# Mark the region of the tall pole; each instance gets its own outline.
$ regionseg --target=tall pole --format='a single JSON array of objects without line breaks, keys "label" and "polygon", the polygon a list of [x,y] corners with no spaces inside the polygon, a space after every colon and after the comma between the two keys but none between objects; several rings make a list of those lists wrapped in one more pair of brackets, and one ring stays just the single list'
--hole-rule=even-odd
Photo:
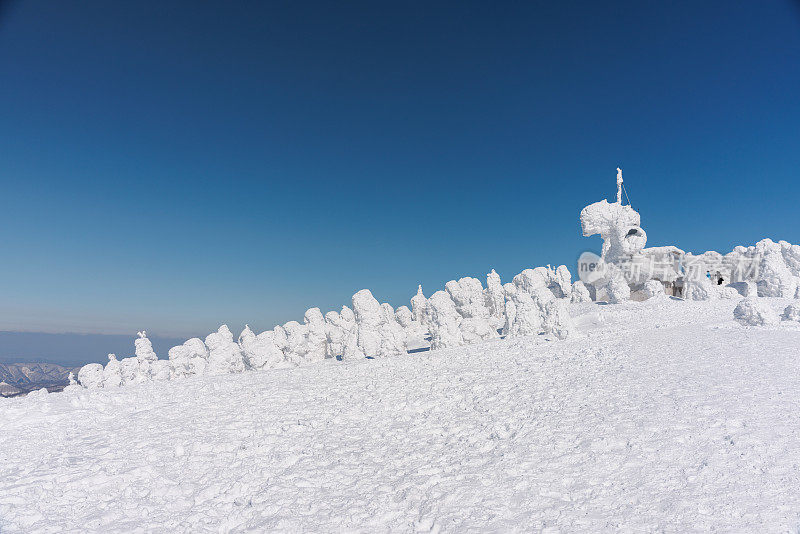
[{"label": "tall pole", "polygon": [[617,203],[620,204],[622,203],[622,185],[623,181],[622,174],[622,170],[619,168],[617,168]]}]

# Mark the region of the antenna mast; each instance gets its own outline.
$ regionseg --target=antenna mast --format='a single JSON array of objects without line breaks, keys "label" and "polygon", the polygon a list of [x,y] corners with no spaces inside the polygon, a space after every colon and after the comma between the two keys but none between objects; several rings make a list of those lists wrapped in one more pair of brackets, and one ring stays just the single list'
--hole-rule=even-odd
[{"label": "antenna mast", "polygon": [[617,184],[617,203],[621,205],[622,203],[622,188],[623,180],[622,175],[622,171],[618,166],[617,171],[617,178],[616,176]]}]

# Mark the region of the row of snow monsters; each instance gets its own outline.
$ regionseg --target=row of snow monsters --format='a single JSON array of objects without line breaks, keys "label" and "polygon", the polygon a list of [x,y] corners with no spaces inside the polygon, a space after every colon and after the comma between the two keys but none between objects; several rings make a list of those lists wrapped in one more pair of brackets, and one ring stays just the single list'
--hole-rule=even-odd
[{"label": "row of snow monsters", "polygon": [[589,292],[581,281],[572,283],[569,270],[563,265],[556,269],[541,267],[526,270],[515,276],[512,283],[501,284],[500,276],[493,270],[487,275],[486,289],[477,278],[466,277],[448,282],[444,291],[438,291],[428,298],[423,295],[421,285],[411,301],[411,308],[401,305],[396,311],[387,303],[380,304],[366,288],[352,296],[352,308],[343,306],[340,312],[329,312],[323,316],[319,308],[311,308],[305,314],[303,323],[292,321],[256,335],[247,325],[236,343],[228,326],[223,325],[204,340],[193,338],[169,350],[169,360],[159,360],[144,332],[135,341],[135,357],[118,360],[111,354],[105,368],[100,364],[88,364],[79,370],[78,383],[89,389],[111,387],[151,380],[169,380],[193,375],[238,373],[247,370],[299,365],[331,358],[346,360],[383,357],[406,354],[410,345],[421,344],[429,337],[431,351],[468,344],[503,336],[522,336],[546,334],[559,339],[567,338],[573,327],[565,303],[591,301]]}]

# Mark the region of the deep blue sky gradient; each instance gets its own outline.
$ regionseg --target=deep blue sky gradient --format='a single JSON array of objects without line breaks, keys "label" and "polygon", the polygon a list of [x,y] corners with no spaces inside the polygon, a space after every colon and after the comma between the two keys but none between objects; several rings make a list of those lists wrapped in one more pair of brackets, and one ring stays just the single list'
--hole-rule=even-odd
[{"label": "deep blue sky gradient", "polygon": [[525,267],[564,263],[572,267],[581,250],[599,250],[599,240],[581,238],[577,214],[584,205],[614,195],[615,166],[622,165],[628,190],[652,245],[673,244],[695,252],[730,249],[768,236],[800,243],[800,8],[793,2],[480,2],[61,2],[31,1],[5,3],[0,14],[0,148],[1,330],[130,334],[141,328],[166,336],[204,335],[224,321],[237,331],[246,322],[261,330],[301,316],[306,308],[337,309],[365,286],[381,300],[405,305],[421,282],[428,295],[450,279],[497,270],[506,281]]}]

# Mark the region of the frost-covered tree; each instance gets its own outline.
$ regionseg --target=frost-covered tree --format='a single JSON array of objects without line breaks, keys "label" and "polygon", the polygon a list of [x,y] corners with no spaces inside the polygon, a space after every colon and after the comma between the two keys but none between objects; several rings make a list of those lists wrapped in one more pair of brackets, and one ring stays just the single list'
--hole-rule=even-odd
[{"label": "frost-covered tree", "polygon": [[138,375],[137,379],[141,381],[152,379],[153,372],[152,365],[158,360],[157,356],[152,347],[152,344],[146,336],[146,331],[140,331],[135,342],[135,354],[138,361]]},{"label": "frost-covered tree", "polygon": [[344,347],[345,335],[345,330],[343,326],[343,322],[340,314],[335,311],[330,311],[325,314],[327,349],[327,358],[334,358],[342,355]]},{"label": "frost-covered tree", "polygon": [[523,292],[532,293],[534,290],[542,288],[547,288],[550,277],[547,267],[537,267],[534,269],[526,269],[524,270],[513,278],[513,282],[516,287]]},{"label": "frost-covered tree", "polygon": [[758,295],[762,297],[776,297],[793,298],[798,288],[798,281],[785,261],[782,246],[768,239],[764,239],[757,244],[757,248],[761,250],[763,255],[760,263],[757,284]]},{"label": "frost-covered tree", "polygon": [[400,353],[406,353],[406,348],[407,338],[405,330],[396,319],[396,313],[393,307],[388,303],[382,303],[381,308],[384,320],[384,325],[382,330],[384,338],[390,338],[384,341],[385,345],[388,341],[388,345],[400,348]]},{"label": "frost-covered tree", "polygon": [[357,336],[355,318],[353,311],[348,306],[343,306],[340,312],[329,312],[326,317],[328,348],[329,357],[340,357],[344,358],[345,347],[349,340],[352,347],[357,346]]},{"label": "frost-covered tree", "polygon": [[470,277],[463,277],[457,281],[453,280],[447,282],[445,288],[460,315],[465,318],[489,318],[489,312],[485,304],[483,287],[481,283],[478,279]]},{"label": "frost-covered tree", "polygon": [[356,325],[356,336],[349,336],[345,346],[343,359],[352,359],[362,357],[383,357],[397,355],[406,353],[405,338],[400,327],[394,320],[393,311],[390,323],[388,310],[382,307],[369,290],[365,289],[353,295],[352,302]]},{"label": "frost-covered tree", "polygon": [[571,288],[570,295],[570,302],[575,303],[592,302],[591,295],[589,291],[583,282],[578,280],[573,283]]},{"label": "frost-covered tree", "polygon": [[554,272],[551,278],[550,288],[556,297],[561,298],[567,298],[571,297],[572,283],[570,270],[564,265],[560,265]]},{"label": "frost-covered tree", "polygon": [[273,329],[273,341],[278,349],[284,354],[284,361],[290,361],[289,356],[288,337],[284,328],[280,325],[276,325]]},{"label": "frost-covered tree", "polygon": [[407,341],[413,340],[415,341],[420,340],[426,336],[427,332],[422,323],[418,322],[413,319],[413,314],[407,306],[400,306],[395,313],[395,318],[397,322],[403,329]]},{"label": "frost-covered tree", "polygon": [[779,323],[780,319],[778,315],[770,306],[767,302],[756,297],[748,297],[741,300],[733,312],[735,320],[746,326],[764,326],[775,325]]},{"label": "frost-covered tree", "polygon": [[141,382],[147,379],[143,373],[140,373],[139,364],[139,360],[135,357],[130,357],[120,360],[120,370],[122,377],[122,384],[125,385]]},{"label": "frost-covered tree", "polygon": [[[506,297],[506,316],[503,334],[509,337],[530,336],[542,333],[551,334],[561,339],[568,337],[573,330],[573,325],[567,309],[566,301],[557,298],[548,287],[534,284],[504,284],[504,289]],[[525,287],[533,288],[530,292],[523,289]]]},{"label": "frost-covered tree", "polygon": [[108,362],[103,371],[103,379],[104,387],[118,387],[122,385],[123,381],[121,366],[121,364],[117,359],[115,354],[108,354]]},{"label": "frost-covered tree", "polygon": [[138,331],[138,337],[135,341],[135,354],[140,363],[145,362],[155,362],[158,358],[153,348],[151,341],[146,336],[146,331]]},{"label": "frost-covered tree", "polygon": [[519,289],[515,284],[507,283],[503,285],[505,301],[504,308],[504,324],[502,328],[502,336],[508,336],[516,318],[516,306],[513,298],[512,297]]},{"label": "frost-covered tree", "polygon": [[83,366],[79,371],[78,376],[78,381],[84,388],[91,389],[98,389],[103,387],[104,370],[102,365],[98,363],[92,363]]},{"label": "frost-covered tree", "polygon": [[286,346],[284,353],[286,361],[295,365],[302,365],[306,360],[306,354],[307,350],[306,335],[307,327],[295,321],[289,321],[283,325],[282,329],[286,337]]},{"label": "frost-covered tree", "polygon": [[608,302],[614,304],[623,302],[630,299],[630,288],[624,276],[618,271],[614,271],[607,279],[604,287]]},{"label": "frost-covered tree", "polygon": [[239,336],[239,345],[241,349],[246,366],[251,369],[265,369],[275,367],[283,363],[284,358],[283,353],[274,342],[274,331],[268,330],[257,335],[252,332],[248,324]]},{"label": "frost-covered tree", "polygon": [[189,355],[189,349],[182,344],[173,347],[168,350],[168,359],[172,364],[171,378],[175,379],[195,374],[193,371]]},{"label": "frost-covered tree", "polygon": [[685,278],[683,294],[685,300],[689,300],[702,301],[715,299],[718,295],[718,293],[714,285],[710,279],[703,275],[692,278]]},{"label": "frost-covered tree", "polygon": [[795,277],[800,277],[800,245],[793,245],[785,241],[780,241],[779,243],[784,260],[787,266]]},{"label": "frost-covered tree", "polygon": [[171,348],[168,352],[168,358],[171,363],[171,378],[180,378],[195,375],[200,375],[204,373],[208,365],[208,349],[203,341],[198,338],[191,338],[182,344]]},{"label": "frost-covered tree", "polygon": [[415,296],[410,300],[413,320],[422,323],[423,319],[424,310],[427,302],[427,300],[423,293],[422,286],[418,285],[418,290]]},{"label": "frost-covered tree", "polygon": [[412,325],[413,321],[413,315],[410,309],[406,306],[400,306],[395,312],[395,318],[399,325],[404,328],[408,328]]},{"label": "frost-covered tree", "polygon": [[463,318],[459,326],[462,338],[465,344],[471,344],[499,337],[497,331],[494,327],[489,318]]},{"label": "frost-covered tree", "polygon": [[505,312],[505,296],[500,277],[493,268],[487,275],[487,287],[485,291],[485,301],[491,317],[497,320],[504,320]]},{"label": "frost-covered tree", "polygon": [[645,282],[642,292],[647,300],[655,298],[657,299],[666,298],[666,293],[663,285],[660,281],[656,280],[649,280]]},{"label": "frost-covered tree", "polygon": [[[509,337],[515,337],[536,335],[541,332],[542,325],[541,312],[539,307],[534,300],[532,294],[524,290],[519,286],[515,284],[505,284],[507,301],[506,304],[506,324],[504,327],[504,334]],[[548,291],[546,288],[539,288]]]},{"label": "frost-covered tree", "polygon": [[220,374],[239,373],[243,371],[245,367],[241,350],[239,346],[233,339],[233,335],[227,325],[223,324],[219,328],[217,332],[213,332],[206,337],[205,344],[208,347],[209,353],[207,372],[210,374]]},{"label": "frost-covered tree", "polygon": [[428,299],[423,316],[423,323],[431,334],[431,351],[463,345],[464,341],[460,328],[462,318],[449,294],[444,291],[437,291]]},{"label": "frost-covered tree", "polygon": [[574,331],[573,323],[568,311],[566,304],[563,300],[551,297],[538,295],[534,300],[539,308],[541,319],[541,326],[543,333],[553,335],[559,339],[565,339],[571,335]]},{"label": "frost-covered tree", "polygon": [[150,363],[150,379],[158,381],[165,381],[171,379],[171,363],[167,360],[160,359]]},{"label": "frost-covered tree", "polygon": [[382,342],[380,332],[380,327],[383,322],[383,312],[378,301],[373,296],[370,291],[365,289],[358,292],[352,297],[352,303],[357,325],[357,340],[359,348],[364,355],[374,357],[378,355],[381,351],[381,346]]},{"label": "frost-covered tree", "polygon": [[313,362],[325,360],[327,351],[327,337],[325,320],[319,308],[314,307],[306,311],[304,318],[306,340],[305,359],[306,362]]}]

